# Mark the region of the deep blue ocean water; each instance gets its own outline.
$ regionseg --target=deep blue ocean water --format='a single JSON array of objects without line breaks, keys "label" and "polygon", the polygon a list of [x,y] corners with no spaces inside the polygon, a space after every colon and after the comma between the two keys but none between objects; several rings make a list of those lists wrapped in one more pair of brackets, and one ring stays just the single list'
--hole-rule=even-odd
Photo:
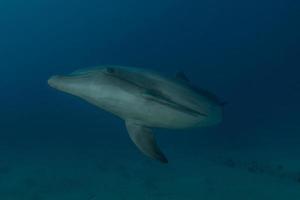
[{"label": "deep blue ocean water", "polygon": [[[0,88],[0,200],[67,200],[131,199],[171,200],[259,199],[300,199],[300,117],[300,2],[295,0],[226,1],[216,0],[193,1],[173,0],[158,1],[118,0],[61,1],[55,0],[5,0],[0,2],[0,67],[1,71]],[[163,165],[142,155],[130,141],[123,122],[112,115],[74,97],[55,91],[47,85],[47,79],[52,75],[72,72],[77,69],[106,64],[131,66],[155,70],[173,77],[177,71],[183,71],[194,84],[213,92],[227,102],[223,124],[213,127],[177,131],[167,130],[154,130],[159,143],[170,160],[169,164]]]}]

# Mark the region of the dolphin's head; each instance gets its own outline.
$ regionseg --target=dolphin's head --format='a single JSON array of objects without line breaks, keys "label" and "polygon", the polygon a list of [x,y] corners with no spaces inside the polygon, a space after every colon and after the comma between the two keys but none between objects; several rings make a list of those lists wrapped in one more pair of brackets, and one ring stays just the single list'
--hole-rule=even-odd
[{"label": "dolphin's head", "polygon": [[109,84],[112,78],[111,74],[113,74],[115,69],[114,68],[106,67],[96,67],[98,68],[93,68],[75,71],[67,75],[55,75],[49,78],[48,81],[48,85],[56,89],[73,95],[82,97],[84,96],[88,96],[90,93],[95,92],[96,87],[92,87],[97,83],[97,86],[98,94],[102,94],[99,91]]}]

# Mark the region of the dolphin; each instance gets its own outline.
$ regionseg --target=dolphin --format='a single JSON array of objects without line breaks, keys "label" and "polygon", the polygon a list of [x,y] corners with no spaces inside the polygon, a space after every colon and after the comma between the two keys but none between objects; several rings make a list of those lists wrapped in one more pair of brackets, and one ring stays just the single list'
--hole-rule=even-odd
[{"label": "dolphin", "polygon": [[166,157],[160,149],[152,132],[152,128],[183,129],[193,127],[199,127],[215,125],[221,122],[223,117],[223,102],[215,95],[205,90],[196,87],[192,85],[184,73],[180,72],[174,77],[167,77],[155,72],[138,68],[118,66],[100,66],[76,71],[68,75],[57,75],[53,76],[48,79],[48,84],[52,87],[56,89],[78,97],[123,119],[130,137],[140,151],[146,155],[163,163],[169,162]]}]

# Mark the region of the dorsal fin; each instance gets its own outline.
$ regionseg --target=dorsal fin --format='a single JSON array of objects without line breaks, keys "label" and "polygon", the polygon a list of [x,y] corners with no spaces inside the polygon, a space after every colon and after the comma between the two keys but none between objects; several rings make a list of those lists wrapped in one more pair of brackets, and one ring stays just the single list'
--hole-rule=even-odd
[{"label": "dorsal fin", "polygon": [[183,71],[178,71],[180,72],[177,72],[175,77],[177,77],[175,78],[183,82],[187,83],[191,82],[190,81],[187,77]]}]

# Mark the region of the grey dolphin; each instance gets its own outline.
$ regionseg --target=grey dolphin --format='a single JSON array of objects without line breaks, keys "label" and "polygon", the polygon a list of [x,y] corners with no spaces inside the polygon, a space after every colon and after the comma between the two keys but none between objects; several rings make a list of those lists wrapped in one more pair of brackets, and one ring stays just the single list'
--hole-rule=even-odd
[{"label": "grey dolphin", "polygon": [[168,78],[151,71],[131,67],[113,66],[102,66],[93,68],[75,71],[69,75],[63,76],[56,75],[51,77],[47,82],[50,86],[59,90],[79,97],[94,105],[114,114],[124,120],[130,137],[135,144],[143,153],[152,158],[167,164],[167,159],[158,146],[150,128],[185,129],[183,128],[206,126],[218,124],[222,120],[223,114],[223,103],[214,95],[205,90],[197,89],[191,85],[186,77],[183,73],[178,73],[176,77],[172,78]]}]

